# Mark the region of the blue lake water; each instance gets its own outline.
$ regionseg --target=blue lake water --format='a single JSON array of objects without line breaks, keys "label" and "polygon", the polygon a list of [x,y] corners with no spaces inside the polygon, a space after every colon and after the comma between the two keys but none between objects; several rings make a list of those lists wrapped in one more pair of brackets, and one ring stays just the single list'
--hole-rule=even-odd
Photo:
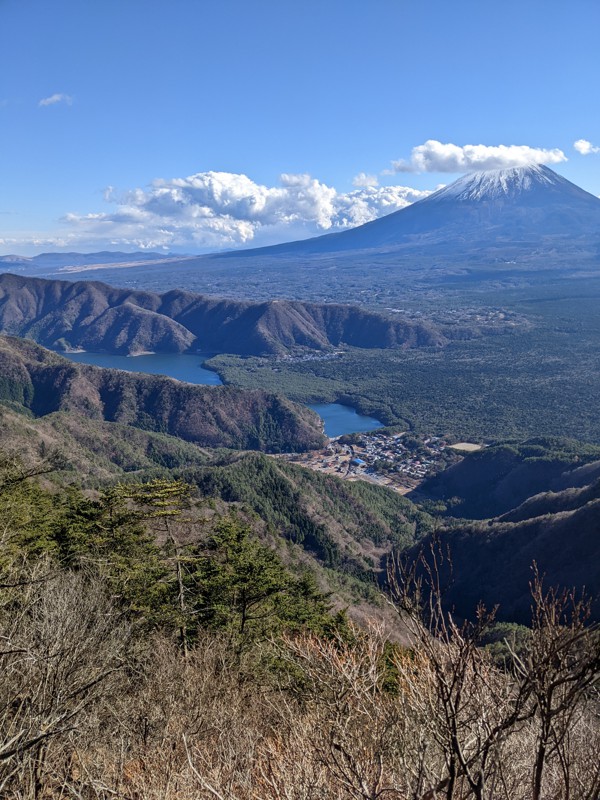
[{"label": "blue lake water", "polygon": [[[189,383],[201,385],[221,385],[221,380],[217,373],[202,367],[203,361],[210,357],[210,354],[151,354],[132,357],[102,353],[81,352],[61,354],[75,362],[134,372],[165,375]],[[377,419],[358,414],[353,408],[335,403],[322,403],[309,405],[323,419],[326,436],[335,437],[348,433],[371,431],[384,426]]]},{"label": "blue lake water", "polygon": [[326,404],[311,404],[309,407],[315,411],[324,420],[325,432],[327,436],[332,438],[340,436],[347,433],[355,433],[371,431],[383,427],[383,425],[379,420],[367,416],[361,415],[354,409],[348,406],[334,403]]},{"label": "blue lake water", "polygon": [[63,353],[62,355],[75,362],[89,364],[101,367],[120,369],[125,371],[164,375],[190,383],[204,385],[221,385],[222,381],[216,372],[205,369],[200,365],[211,355],[207,354],[153,354],[134,356],[114,355],[102,353],[81,352],[83,353]]}]

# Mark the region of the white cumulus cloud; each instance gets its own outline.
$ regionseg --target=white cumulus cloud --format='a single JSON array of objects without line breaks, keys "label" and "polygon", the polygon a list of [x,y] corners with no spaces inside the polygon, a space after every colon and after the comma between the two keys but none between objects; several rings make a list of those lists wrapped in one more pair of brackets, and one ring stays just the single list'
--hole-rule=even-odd
[{"label": "white cumulus cloud", "polygon": [[595,146],[589,141],[584,139],[580,139],[574,142],[573,146],[576,151],[582,155],[586,155],[600,153],[600,146]]},{"label": "white cumulus cloud", "polygon": [[536,163],[554,164],[566,161],[566,157],[562,150],[533,148],[526,145],[501,145],[493,146],[468,144],[461,146],[431,139],[422,144],[414,147],[409,160],[392,161],[392,166],[396,172],[438,172],[461,173],[483,170],[525,166]]},{"label": "white cumulus cloud", "polygon": [[56,93],[52,95],[41,99],[38,104],[39,107],[45,107],[55,105],[61,103],[68,105],[72,105],[74,99],[69,95],[62,93]]},{"label": "white cumulus cloud", "polygon": [[364,172],[361,172],[354,177],[352,182],[355,187],[375,187],[379,185],[379,181],[377,176],[372,174],[368,174]]},{"label": "white cumulus cloud", "polygon": [[257,246],[343,230],[372,220],[405,207],[431,193],[403,186],[363,185],[345,194],[306,174],[282,174],[278,186],[268,186],[257,183],[244,174],[210,171],[182,178],[156,179],[148,188],[129,190],[119,197],[112,186],[105,192],[104,199],[115,206],[112,210],[85,214],[67,214],[64,219],[75,238],[109,246],[199,250]]}]

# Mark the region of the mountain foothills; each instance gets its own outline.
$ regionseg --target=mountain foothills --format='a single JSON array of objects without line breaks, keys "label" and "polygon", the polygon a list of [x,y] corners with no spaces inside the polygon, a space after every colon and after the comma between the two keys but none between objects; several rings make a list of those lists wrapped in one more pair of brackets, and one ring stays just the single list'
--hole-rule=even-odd
[{"label": "mountain foothills", "polygon": [[452,571],[444,572],[442,578],[445,588],[445,603],[460,615],[469,618],[476,614],[478,604],[482,603],[488,608],[498,606],[497,619],[528,624],[531,616],[531,599],[529,586],[533,578],[533,564],[537,566],[547,586],[569,588],[581,593],[584,589],[593,599],[592,620],[600,618],[600,578],[597,567],[600,556],[600,484],[596,481],[580,490],[565,490],[559,493],[542,493],[513,511],[487,522],[461,522],[444,534],[442,541],[451,558]]},{"label": "mountain foothills", "polygon": [[283,451],[310,449],[323,444],[323,437],[320,420],[314,412],[278,396],[261,391],[249,391],[228,387],[201,387],[158,376],[150,376],[75,364],[30,342],[8,337],[0,337],[0,400],[28,409],[34,416],[44,416],[53,412],[64,411],[91,419],[118,422],[143,429],[168,433],[204,446]]},{"label": "mountain foothills", "polygon": [[442,346],[452,339],[481,335],[475,326],[444,326],[394,317],[353,306],[337,304],[315,304],[286,301],[255,303],[210,298],[178,290],[159,295],[148,292],[117,289],[95,282],[51,281],[5,274],[0,276],[0,330],[4,333],[30,338],[46,346],[62,349],[79,348],[129,354],[151,351],[173,353],[199,350],[250,355],[287,353],[290,349],[326,350],[343,344],[358,347],[411,348],[423,346]]}]

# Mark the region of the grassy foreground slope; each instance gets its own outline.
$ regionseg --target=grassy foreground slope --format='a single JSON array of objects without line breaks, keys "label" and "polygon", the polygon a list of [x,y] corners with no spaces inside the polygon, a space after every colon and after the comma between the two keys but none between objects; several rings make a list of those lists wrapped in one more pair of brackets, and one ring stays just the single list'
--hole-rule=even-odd
[{"label": "grassy foreground slope", "polygon": [[[565,625],[561,605],[539,596],[533,630],[519,630],[519,671],[497,665],[498,654],[480,645],[504,635],[517,639],[514,625],[493,630],[489,618],[462,629],[443,611],[433,628],[413,591],[397,596],[393,616],[405,608],[412,636],[408,648],[376,629],[352,626],[303,563],[288,562],[258,539],[244,508],[222,508],[215,497],[195,497],[188,486],[174,479],[117,485],[91,496],[74,488],[52,491],[31,480],[18,462],[0,459],[0,517],[3,523],[0,556],[0,783],[3,797],[200,798],[349,800],[390,794],[424,800],[437,794],[471,796],[473,786],[491,786],[497,800],[566,797],[572,784],[582,787],[576,797],[597,797],[598,716],[594,685],[598,679],[599,645],[596,630],[586,631],[579,614]],[[464,768],[455,754],[472,753]],[[532,794],[532,778],[544,789]],[[565,743],[556,756],[554,742]]]}]

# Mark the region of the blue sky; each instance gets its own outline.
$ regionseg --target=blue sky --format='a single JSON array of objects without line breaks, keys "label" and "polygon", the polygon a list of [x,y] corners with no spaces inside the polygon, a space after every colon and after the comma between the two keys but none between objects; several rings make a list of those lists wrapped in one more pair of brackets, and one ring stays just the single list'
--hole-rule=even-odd
[{"label": "blue sky", "polygon": [[541,160],[592,193],[600,195],[600,59],[598,53],[600,5],[596,0],[419,0],[168,0],[0,0],[0,253],[31,254],[45,250],[160,249],[183,252],[257,245],[342,229],[400,208],[468,170]]}]

